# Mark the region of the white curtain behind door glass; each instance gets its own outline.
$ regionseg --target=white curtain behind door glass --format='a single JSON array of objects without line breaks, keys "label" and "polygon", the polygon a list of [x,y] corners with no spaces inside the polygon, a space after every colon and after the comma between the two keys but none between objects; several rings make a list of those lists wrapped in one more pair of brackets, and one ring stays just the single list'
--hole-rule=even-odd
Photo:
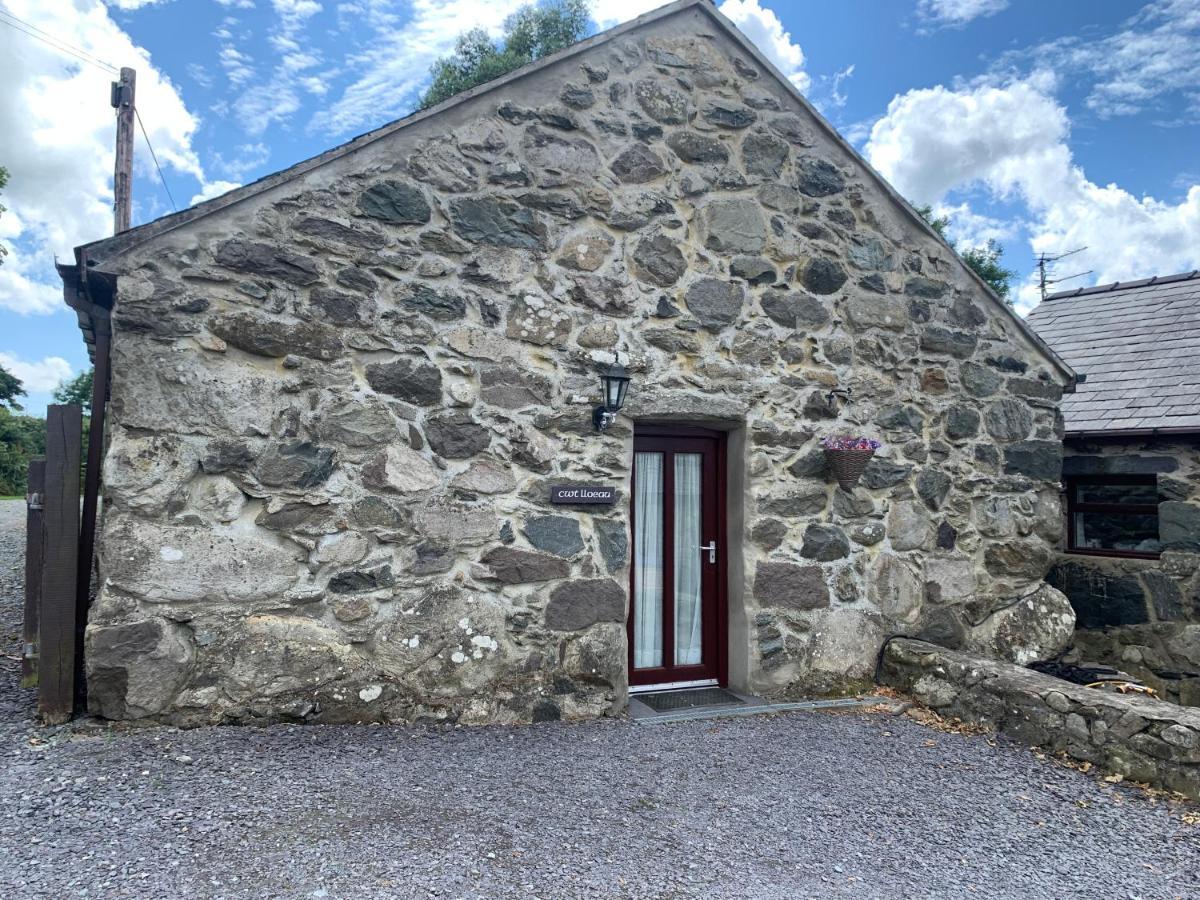
[{"label": "white curtain behind door glass", "polygon": [[635,564],[634,629],[634,668],[651,668],[663,665],[662,628],[663,576],[663,453],[635,453]]},{"label": "white curtain behind door glass", "polygon": [[674,457],[674,590],[675,629],[674,665],[695,665],[701,663],[701,577],[702,555],[700,550],[701,534],[701,454],[676,453]]}]

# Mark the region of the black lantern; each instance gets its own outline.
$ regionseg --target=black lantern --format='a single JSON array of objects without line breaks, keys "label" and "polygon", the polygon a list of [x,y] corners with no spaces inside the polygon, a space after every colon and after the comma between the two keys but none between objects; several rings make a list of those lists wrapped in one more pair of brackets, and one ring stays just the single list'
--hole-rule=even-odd
[{"label": "black lantern", "polygon": [[614,421],[624,402],[630,380],[630,376],[624,366],[620,364],[619,359],[611,365],[600,368],[600,373],[603,403],[595,408],[593,414],[593,424],[597,431],[603,431]]}]

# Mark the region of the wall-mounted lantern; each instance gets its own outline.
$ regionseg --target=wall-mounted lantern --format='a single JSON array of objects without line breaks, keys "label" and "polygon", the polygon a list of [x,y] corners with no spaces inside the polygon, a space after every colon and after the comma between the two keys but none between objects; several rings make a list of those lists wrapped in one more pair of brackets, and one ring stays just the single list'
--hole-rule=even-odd
[{"label": "wall-mounted lantern", "polygon": [[618,357],[613,364],[600,368],[600,374],[603,403],[595,408],[593,414],[593,423],[596,431],[603,431],[612,424],[623,405],[631,378],[624,366],[620,364]]}]

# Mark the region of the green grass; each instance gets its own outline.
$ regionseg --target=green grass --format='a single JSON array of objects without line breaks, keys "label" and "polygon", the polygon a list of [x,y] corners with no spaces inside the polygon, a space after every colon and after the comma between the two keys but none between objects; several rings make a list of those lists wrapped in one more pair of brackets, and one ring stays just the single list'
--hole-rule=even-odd
[{"label": "green grass", "polygon": [[24,495],[16,495],[0,494],[0,500],[10,500],[25,499]]}]

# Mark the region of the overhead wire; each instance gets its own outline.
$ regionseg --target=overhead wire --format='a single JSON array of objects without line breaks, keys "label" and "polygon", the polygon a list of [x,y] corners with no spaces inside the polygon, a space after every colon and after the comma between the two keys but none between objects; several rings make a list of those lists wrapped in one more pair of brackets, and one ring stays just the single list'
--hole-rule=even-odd
[{"label": "overhead wire", "polygon": [[44,43],[56,50],[65,53],[82,61],[115,74],[119,74],[119,69],[111,64],[66,41],[56,37],[4,9],[0,9],[0,23],[8,25],[16,30]]},{"label": "overhead wire", "polygon": [[[6,25],[39,41],[56,50],[109,73],[119,75],[121,70],[114,66],[80,48],[65,41],[14,15],[7,10],[0,8],[0,24]],[[135,116],[156,169],[161,183],[174,211],[178,210],[145,126],[140,115],[140,111],[134,107]]]},{"label": "overhead wire", "polygon": [[160,180],[174,211],[178,210],[154,150],[139,112],[135,106],[134,108],[135,116],[144,138],[155,166],[158,172]]}]

